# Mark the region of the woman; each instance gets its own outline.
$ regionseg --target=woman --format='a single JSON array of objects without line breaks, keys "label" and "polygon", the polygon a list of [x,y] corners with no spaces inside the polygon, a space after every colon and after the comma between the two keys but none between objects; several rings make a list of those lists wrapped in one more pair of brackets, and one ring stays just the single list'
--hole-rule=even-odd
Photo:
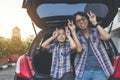
[{"label": "woman", "polygon": [[[75,72],[76,76],[75,75],[75,80],[108,80],[106,79],[110,77],[110,75],[112,75],[114,71],[114,70],[112,66],[112,64],[111,64],[106,51],[101,42],[101,38],[103,40],[108,40],[110,39],[110,35],[103,29],[97,21],[96,18],[96,16],[93,12],[89,11],[91,12],[86,14],[82,12],[78,12],[74,14],[74,20],[75,24],[74,26],[73,21],[68,20],[68,24],[70,29],[72,33],[72,35],[77,35],[77,36],[79,40],[82,45],[83,49],[81,53],[82,54],[77,54],[75,60],[75,65],[74,63],[75,68]],[[76,33],[75,29],[77,26],[78,30]],[[93,26],[91,27],[90,28],[90,24],[91,22]]]}]

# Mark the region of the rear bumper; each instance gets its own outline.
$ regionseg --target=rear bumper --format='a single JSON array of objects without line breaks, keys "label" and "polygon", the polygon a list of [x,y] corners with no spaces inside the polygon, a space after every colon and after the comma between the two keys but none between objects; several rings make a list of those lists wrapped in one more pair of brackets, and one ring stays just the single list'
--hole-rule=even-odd
[{"label": "rear bumper", "polygon": [[42,78],[34,77],[30,79],[17,76],[14,76],[14,80],[53,80],[49,77],[50,78]]},{"label": "rear bumper", "polygon": [[14,76],[14,80],[33,80],[31,79],[23,78],[18,76]]}]

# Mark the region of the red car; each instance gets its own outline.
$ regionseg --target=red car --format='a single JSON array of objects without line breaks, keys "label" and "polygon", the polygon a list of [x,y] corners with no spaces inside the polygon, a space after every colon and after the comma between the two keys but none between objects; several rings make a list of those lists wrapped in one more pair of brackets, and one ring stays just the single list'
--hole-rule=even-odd
[{"label": "red car", "polygon": [[[62,26],[66,24],[68,19],[72,19],[73,14],[79,11],[85,12],[89,12],[91,9],[97,16],[98,22],[100,22],[102,26],[106,27],[109,26],[109,25],[114,18],[117,13],[119,4],[120,2],[119,0],[24,0],[23,3],[23,8],[27,9],[27,12],[33,22],[33,27],[34,25],[34,24],[42,30],[38,33],[40,34],[36,34],[36,37],[33,42],[29,50],[24,55],[20,56],[17,62],[16,67],[14,80],[51,80],[50,73],[52,57],[52,54],[41,48],[41,45],[43,41],[50,37],[54,29],[58,26]],[[71,58],[71,62],[73,65],[74,56],[73,58],[73,54]]]}]

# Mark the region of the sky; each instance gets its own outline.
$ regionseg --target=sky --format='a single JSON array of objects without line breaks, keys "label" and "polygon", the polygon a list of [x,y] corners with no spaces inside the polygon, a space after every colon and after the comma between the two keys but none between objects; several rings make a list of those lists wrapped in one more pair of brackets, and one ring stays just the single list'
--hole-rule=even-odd
[{"label": "sky", "polygon": [[[18,27],[20,28],[21,38],[24,39],[28,37],[30,35],[35,35],[31,22],[31,20],[26,11],[26,9],[22,8],[22,4],[23,0],[0,0],[0,37],[11,38],[12,33],[12,29],[17,26]],[[39,30],[36,26],[37,31]]]},{"label": "sky", "polygon": [[[28,37],[30,35],[35,35],[31,22],[31,20],[26,11],[26,9],[22,8],[22,6],[23,0],[0,0],[0,37],[11,38],[12,34],[12,32],[13,28],[17,26],[18,27],[20,28],[21,38],[24,39]],[[37,27],[36,26],[37,32],[39,31]]]}]

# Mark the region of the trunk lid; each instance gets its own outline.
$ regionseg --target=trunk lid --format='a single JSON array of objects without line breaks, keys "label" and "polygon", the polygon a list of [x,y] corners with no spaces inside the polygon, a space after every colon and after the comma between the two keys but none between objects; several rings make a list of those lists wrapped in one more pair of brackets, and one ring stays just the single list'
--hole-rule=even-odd
[{"label": "trunk lid", "polygon": [[51,28],[58,26],[60,26],[64,24],[66,24],[66,23],[68,19],[72,19],[72,15],[77,12],[80,11],[85,12],[89,12],[91,10],[95,13],[98,18],[97,17],[97,21],[101,23],[103,27],[107,27],[114,18],[117,13],[118,9],[117,6],[118,8],[118,0],[50,0],[52,1],[48,0],[24,0],[23,3],[23,8],[26,8],[27,10],[28,15],[29,15],[32,20],[37,26],[38,27],[41,29],[48,28],[48,27]]}]

